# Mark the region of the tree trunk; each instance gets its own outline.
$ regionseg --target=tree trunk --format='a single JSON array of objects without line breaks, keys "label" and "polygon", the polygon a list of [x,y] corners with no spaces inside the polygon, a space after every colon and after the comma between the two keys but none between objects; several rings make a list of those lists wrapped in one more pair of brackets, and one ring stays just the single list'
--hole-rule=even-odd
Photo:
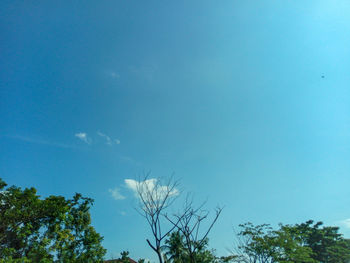
[{"label": "tree trunk", "polygon": [[157,252],[158,257],[159,261],[159,263],[163,263],[162,253],[161,252],[159,248],[158,248],[156,252]]}]

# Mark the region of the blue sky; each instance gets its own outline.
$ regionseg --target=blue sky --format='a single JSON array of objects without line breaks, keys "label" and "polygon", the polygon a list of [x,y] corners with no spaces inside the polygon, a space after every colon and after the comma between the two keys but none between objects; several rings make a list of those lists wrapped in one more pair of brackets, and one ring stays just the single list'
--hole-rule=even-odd
[{"label": "blue sky", "polygon": [[[205,1],[13,1],[2,0],[0,4],[0,175],[7,183],[24,187],[35,186],[42,196],[54,194],[70,197],[77,191],[95,199],[92,215],[94,227],[103,235],[108,254],[117,256],[122,250],[129,250],[133,257],[155,258],[145,241],[149,233],[145,220],[135,212],[136,201],[132,192],[125,184],[125,179],[134,179],[144,171],[152,170],[154,177],[167,176],[174,172],[176,177],[181,179],[181,189],[193,192],[198,202],[208,199],[207,208],[214,208],[218,204],[226,207],[210,236],[211,244],[222,256],[231,245],[233,238],[232,226],[249,221],[256,223],[298,223],[309,219],[322,220],[327,224],[340,226],[343,233],[350,237],[349,206],[350,194],[350,1],[283,1]],[[114,200],[111,191],[117,188],[124,199]]]}]

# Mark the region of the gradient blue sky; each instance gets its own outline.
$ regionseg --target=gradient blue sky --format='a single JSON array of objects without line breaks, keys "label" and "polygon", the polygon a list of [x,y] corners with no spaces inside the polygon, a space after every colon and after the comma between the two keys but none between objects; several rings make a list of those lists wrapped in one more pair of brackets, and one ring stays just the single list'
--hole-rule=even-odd
[{"label": "gradient blue sky", "polygon": [[[24,187],[35,186],[42,196],[54,194],[70,197],[77,191],[95,199],[92,215],[94,227],[103,235],[108,254],[117,256],[121,250],[129,250],[133,257],[155,258],[144,239],[150,233],[145,222],[134,210],[135,203],[134,194],[124,185],[125,178],[134,178],[145,170],[152,170],[154,176],[168,176],[174,171],[184,190],[192,191],[199,202],[208,198],[208,208],[213,208],[218,204],[226,206],[210,236],[211,244],[223,256],[233,241],[232,226],[248,221],[256,223],[297,223],[310,219],[321,220],[330,225],[340,225],[343,234],[350,235],[350,209],[350,2],[346,0],[270,1],[229,0],[167,1],[27,1],[1,0],[0,8],[0,175],[7,183]],[[125,199],[116,201],[109,190],[117,187]]]}]

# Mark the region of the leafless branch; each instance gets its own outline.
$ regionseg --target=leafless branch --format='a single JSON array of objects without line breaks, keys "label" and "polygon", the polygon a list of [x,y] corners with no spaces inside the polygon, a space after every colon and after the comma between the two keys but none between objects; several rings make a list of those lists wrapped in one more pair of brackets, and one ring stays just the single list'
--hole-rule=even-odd
[{"label": "leafless branch", "polygon": [[137,211],[145,218],[151,229],[154,240],[154,244],[148,239],[146,240],[148,244],[157,254],[160,263],[163,263],[163,256],[161,250],[161,243],[166,236],[175,229],[180,220],[174,220],[174,224],[170,228],[165,231],[161,231],[163,227],[161,217],[163,217],[167,208],[173,204],[179,194],[179,181],[174,180],[173,176],[168,179],[163,185],[162,182],[165,181],[158,178],[150,178],[150,172],[144,174],[143,178],[138,180],[136,187],[136,191],[139,202]]},{"label": "leafless branch", "polygon": [[215,217],[211,222],[209,226],[200,238],[200,229],[204,220],[208,218],[209,212],[202,209],[206,202],[204,202],[199,206],[195,208],[193,204],[193,201],[188,194],[185,203],[184,210],[174,215],[175,221],[169,218],[167,215],[165,216],[171,224],[172,224],[181,232],[184,237],[185,241],[185,246],[191,261],[191,262],[195,262],[195,253],[203,247],[207,239],[207,237],[220,215],[223,209],[222,207],[218,207],[215,211]]}]

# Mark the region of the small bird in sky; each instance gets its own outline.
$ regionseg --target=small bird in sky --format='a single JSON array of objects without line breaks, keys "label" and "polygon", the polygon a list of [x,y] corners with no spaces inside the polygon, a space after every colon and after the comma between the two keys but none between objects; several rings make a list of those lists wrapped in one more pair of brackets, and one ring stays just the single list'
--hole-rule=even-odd
[{"label": "small bird in sky", "polygon": [[322,74],[321,78],[325,78],[324,74],[323,76]]}]

